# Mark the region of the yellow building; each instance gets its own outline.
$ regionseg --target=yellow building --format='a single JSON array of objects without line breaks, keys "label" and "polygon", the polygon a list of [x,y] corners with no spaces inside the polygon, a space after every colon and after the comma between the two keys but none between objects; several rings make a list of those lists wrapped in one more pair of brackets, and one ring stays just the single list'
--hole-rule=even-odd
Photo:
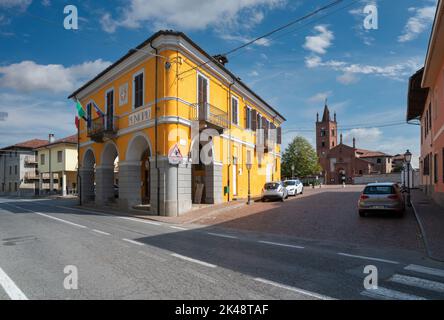
[{"label": "yellow building", "polygon": [[[140,205],[149,205],[152,214],[175,216],[189,211],[194,204],[205,203],[214,204],[248,197],[248,180],[247,163],[251,163],[251,196],[259,196],[265,181],[280,180],[280,164],[281,124],[285,121],[284,117],[262,99],[226,68],[224,56],[212,57],[181,32],[159,31],[68,97],[80,101],[87,111],[89,121],[80,121],[80,162],[81,194],[83,201],[95,201],[98,205],[114,203],[125,209]],[[114,184],[114,165],[117,158],[119,167],[118,188],[118,201]]]},{"label": "yellow building", "polygon": [[77,135],[70,136],[59,140],[54,140],[54,136],[50,134],[48,144],[42,146],[36,149],[37,153],[37,157],[39,178],[39,189],[41,195],[50,194],[54,193],[64,195],[76,193],[77,187],[77,164],[78,160],[77,141]]}]

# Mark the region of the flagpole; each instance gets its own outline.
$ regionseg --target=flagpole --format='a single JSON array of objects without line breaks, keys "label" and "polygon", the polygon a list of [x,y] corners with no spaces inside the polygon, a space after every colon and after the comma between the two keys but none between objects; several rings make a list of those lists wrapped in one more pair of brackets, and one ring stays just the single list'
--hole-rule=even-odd
[{"label": "flagpole", "polygon": [[77,178],[78,182],[77,186],[79,201],[79,205],[82,206],[82,199],[81,184],[80,165],[80,119],[76,122],[78,123],[77,128],[77,141],[78,139],[77,145],[77,149],[78,157],[77,155],[78,160],[77,171]]}]

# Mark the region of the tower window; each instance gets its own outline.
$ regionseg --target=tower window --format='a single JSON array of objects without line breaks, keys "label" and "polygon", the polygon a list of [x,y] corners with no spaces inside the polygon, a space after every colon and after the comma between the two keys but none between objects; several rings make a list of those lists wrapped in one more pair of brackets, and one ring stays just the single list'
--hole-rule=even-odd
[{"label": "tower window", "polygon": [[322,147],[325,147],[325,142],[323,142],[321,143]]},{"label": "tower window", "polygon": [[326,130],[325,129],[321,129],[320,135],[322,136],[320,137],[325,137],[326,135]]},{"label": "tower window", "polygon": [[335,134],[335,130],[333,128],[331,131],[331,134],[334,138]]}]

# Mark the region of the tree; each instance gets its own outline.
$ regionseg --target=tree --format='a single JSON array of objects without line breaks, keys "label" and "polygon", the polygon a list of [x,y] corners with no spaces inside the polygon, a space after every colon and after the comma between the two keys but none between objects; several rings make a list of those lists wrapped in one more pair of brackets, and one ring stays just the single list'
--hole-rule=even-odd
[{"label": "tree", "polygon": [[309,142],[303,137],[297,136],[288,146],[285,151],[282,158],[282,177],[292,177],[292,165],[294,165],[294,176],[300,178],[312,175],[318,175],[322,169],[319,162],[316,152]]}]

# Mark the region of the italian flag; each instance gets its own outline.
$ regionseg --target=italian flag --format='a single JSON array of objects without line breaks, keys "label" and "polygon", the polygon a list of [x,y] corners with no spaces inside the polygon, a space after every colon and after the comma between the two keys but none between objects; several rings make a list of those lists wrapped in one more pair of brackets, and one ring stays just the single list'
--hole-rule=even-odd
[{"label": "italian flag", "polygon": [[86,113],[81,104],[79,100],[77,100],[76,107],[77,108],[78,116],[79,118],[83,118],[86,122],[87,121],[86,117]]}]

